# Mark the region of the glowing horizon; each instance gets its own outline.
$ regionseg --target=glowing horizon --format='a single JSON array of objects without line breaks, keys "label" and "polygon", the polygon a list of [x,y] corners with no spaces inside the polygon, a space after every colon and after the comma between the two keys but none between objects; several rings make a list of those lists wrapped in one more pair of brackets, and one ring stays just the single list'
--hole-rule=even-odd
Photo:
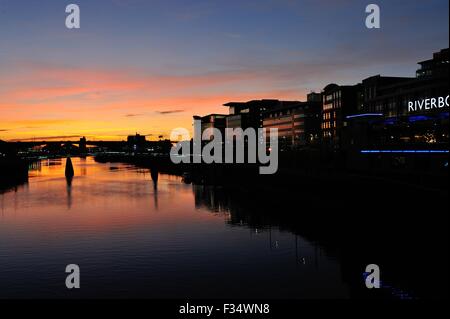
[{"label": "glowing horizon", "polygon": [[3,0],[0,9],[0,141],[24,140],[85,137],[97,140],[121,140],[136,133],[149,136],[150,141],[161,136],[168,138],[172,129],[181,127],[192,129],[192,115],[205,115],[211,113],[229,113],[223,103],[259,99],[304,100],[307,93],[322,90],[328,83],[353,84],[376,74],[413,77],[419,61],[431,58],[432,53],[448,46],[448,0],[411,1],[408,6],[384,0],[378,1],[383,11],[382,32],[370,31],[364,26],[365,4],[357,1],[323,1],[295,0],[274,2],[269,0],[215,2],[199,0],[189,3],[178,1],[169,4],[164,1],[119,0],[103,1],[76,0],[81,9],[81,30],[69,30],[64,27],[65,6],[56,0],[46,0],[31,3],[20,0]]}]

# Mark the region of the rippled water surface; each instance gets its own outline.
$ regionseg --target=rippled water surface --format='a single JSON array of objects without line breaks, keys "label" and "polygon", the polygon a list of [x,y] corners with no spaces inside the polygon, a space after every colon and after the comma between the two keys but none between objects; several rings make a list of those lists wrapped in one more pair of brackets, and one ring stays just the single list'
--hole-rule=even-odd
[{"label": "rippled water surface", "polygon": [[[75,177],[70,184],[64,177],[65,160],[46,160],[35,165],[30,173],[29,183],[0,195],[0,298],[29,297],[228,297],[306,298],[325,297],[348,297],[348,286],[343,282],[339,262],[324,254],[319,246],[289,232],[281,232],[276,227],[252,228],[243,222],[231,223],[229,209],[214,200],[215,192],[206,187],[183,184],[179,177],[159,174],[158,179],[147,170],[123,164],[98,164],[91,158],[84,159],[74,158]],[[81,289],[69,291],[65,286],[65,267],[69,264],[78,264],[81,270]]]}]

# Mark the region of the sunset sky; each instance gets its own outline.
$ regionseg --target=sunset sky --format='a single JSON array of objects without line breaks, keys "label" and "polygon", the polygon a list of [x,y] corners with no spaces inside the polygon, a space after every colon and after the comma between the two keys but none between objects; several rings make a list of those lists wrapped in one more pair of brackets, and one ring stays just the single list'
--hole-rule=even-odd
[{"label": "sunset sky", "polygon": [[[329,83],[354,84],[371,75],[415,76],[416,62],[431,58],[432,53],[449,46],[448,0],[404,1],[398,0],[378,1],[350,0],[229,0],[225,1],[205,0],[176,1],[170,0],[42,0],[38,1],[0,0],[0,139],[7,140],[54,137],[60,139],[79,138],[121,140],[136,132],[153,136],[168,135],[172,129],[179,127],[191,128],[193,114],[228,113],[225,102],[269,98],[302,100],[309,91],[319,91]],[[370,30],[365,27],[365,6],[373,1],[381,6],[381,30]],[[72,2],[81,7],[81,30],[70,30],[65,27],[65,6]]]}]

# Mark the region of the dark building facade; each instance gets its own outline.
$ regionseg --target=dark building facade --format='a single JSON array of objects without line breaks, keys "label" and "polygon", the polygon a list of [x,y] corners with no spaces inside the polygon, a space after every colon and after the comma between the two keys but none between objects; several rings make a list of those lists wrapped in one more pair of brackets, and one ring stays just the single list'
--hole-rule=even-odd
[{"label": "dark building facade", "polygon": [[[399,111],[402,110],[398,107],[403,103],[407,103],[407,101],[395,100],[396,96],[391,94],[395,92],[396,88],[402,87],[409,82],[414,81],[416,78],[396,77],[386,77],[379,75],[367,78],[362,81],[361,92],[362,103],[358,104],[358,109],[356,113],[374,113],[383,114],[385,113],[389,116],[397,116]],[[390,95],[392,95],[390,99],[385,98]]]},{"label": "dark building facade", "polygon": [[146,145],[146,137],[143,135],[137,134],[136,132],[136,135],[128,136],[127,139],[128,148],[132,151],[135,152],[140,152],[144,150]]},{"label": "dark building facade", "polygon": [[281,150],[291,150],[303,148],[310,146],[317,145],[320,139],[321,108],[322,106],[321,99],[321,94],[313,93],[308,95],[307,102],[294,102],[282,103],[277,107],[263,113],[263,126],[267,133],[272,128],[278,129],[279,146]]},{"label": "dark building facade", "polygon": [[254,100],[246,102],[230,102],[223,105],[229,107],[229,114],[227,117],[227,128],[240,128],[245,129],[250,127],[256,129],[263,127],[263,117],[264,112],[268,111],[281,106],[282,105],[291,104],[297,102],[285,101],[281,101],[274,99],[265,99],[261,100]]},{"label": "dark building facade", "polygon": [[81,139],[80,137],[79,146],[79,150],[81,154],[82,152],[82,154],[87,152],[88,151],[87,146],[87,144],[86,137],[82,137]]},{"label": "dark building facade", "polygon": [[449,67],[450,63],[449,62],[449,47],[433,54],[433,59],[423,61],[418,63],[421,66],[419,70],[417,70],[416,75],[417,78],[429,78],[448,77]]},{"label": "dark building facade", "polygon": [[7,142],[0,140],[0,158],[5,157],[11,153],[12,153],[12,149],[10,145]]},{"label": "dark building facade", "polygon": [[400,149],[407,148],[448,148],[448,134],[449,128],[448,124],[449,112],[448,104],[449,88],[449,50],[447,49],[434,54],[434,59],[418,63],[422,66],[417,72],[417,78],[397,78],[377,76],[366,79],[362,81],[363,104],[361,109],[352,116],[347,117],[352,143],[361,148],[396,148]]},{"label": "dark building facade", "polygon": [[361,85],[347,86],[342,86],[334,84],[330,84],[324,88],[322,95],[323,95],[322,112],[322,122],[321,126],[322,134],[321,139],[324,147],[329,150],[337,150],[341,149],[343,141],[343,129],[346,124],[345,120],[347,116],[354,114],[357,110],[361,108],[362,102]]},{"label": "dark building facade", "polygon": [[[219,129],[223,137],[225,133],[227,115],[223,114],[208,114],[210,115],[202,116],[195,116],[193,117],[194,121],[200,121],[201,125],[201,133],[203,134],[204,131],[209,128],[214,128]],[[199,137],[195,136],[195,138],[201,140],[201,136]],[[212,141],[213,137],[211,137]]]},{"label": "dark building facade", "polygon": [[445,49],[434,54],[431,60],[419,62],[420,67],[416,73],[416,78],[397,78],[377,76],[368,78],[362,81],[361,91],[363,100],[361,107],[356,113],[346,117],[346,127],[344,131],[344,139],[346,143],[346,150],[354,159],[362,156],[367,159],[359,163],[370,163],[386,167],[409,168],[411,172],[423,169],[428,171],[441,170],[448,166],[449,130],[449,50]]}]

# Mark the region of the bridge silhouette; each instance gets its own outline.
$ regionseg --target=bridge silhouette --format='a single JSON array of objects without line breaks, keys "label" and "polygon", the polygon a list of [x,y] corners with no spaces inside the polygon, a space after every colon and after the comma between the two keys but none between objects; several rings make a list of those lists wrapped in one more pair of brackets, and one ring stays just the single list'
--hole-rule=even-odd
[{"label": "bridge silhouette", "polygon": [[100,148],[104,150],[118,152],[124,151],[141,152],[156,152],[161,151],[168,152],[174,143],[168,140],[152,141],[141,140],[139,141],[134,140],[120,141],[90,141],[82,137],[79,141],[69,140],[41,140],[8,142],[9,146],[17,151],[27,152],[27,151],[37,147],[41,147],[51,154],[58,154],[62,153],[73,154],[87,154],[90,148]]},{"label": "bridge silhouette", "polygon": [[[21,148],[30,148],[38,146],[43,146],[47,145],[52,146],[68,144],[77,145],[83,143],[88,146],[107,147],[111,147],[111,148],[129,145],[131,143],[125,140],[119,141],[92,141],[86,140],[85,142],[69,140],[60,140],[56,141],[50,140],[37,140],[35,141],[16,141],[8,142],[8,144],[17,146]],[[145,141],[144,143],[147,145],[157,145],[163,143],[175,143],[177,142],[166,140],[160,140],[158,141]]]},{"label": "bridge silhouette", "polygon": [[[46,146],[70,144],[75,145],[79,145],[80,141],[63,140],[57,141],[47,141],[44,140],[40,141],[22,141],[8,142],[13,145],[23,148],[30,148],[38,146]],[[107,147],[116,147],[125,146],[129,143],[126,141],[87,141],[84,143],[88,146]],[[158,141],[152,142],[154,141],[146,141],[149,143],[158,143]]]}]

